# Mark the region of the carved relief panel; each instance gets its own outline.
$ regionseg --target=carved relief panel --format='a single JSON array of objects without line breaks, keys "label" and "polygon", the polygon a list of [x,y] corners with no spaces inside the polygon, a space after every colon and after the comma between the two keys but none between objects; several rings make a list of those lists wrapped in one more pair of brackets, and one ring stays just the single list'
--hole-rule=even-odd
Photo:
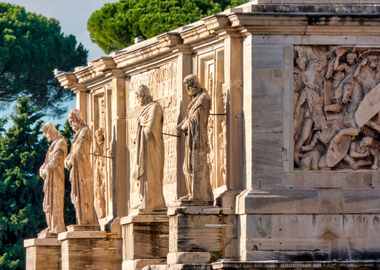
[{"label": "carved relief panel", "polygon": [[208,159],[210,171],[210,179],[213,189],[217,189],[226,185],[226,95],[224,87],[223,89],[224,75],[224,55],[223,50],[219,50],[200,58],[200,81],[208,91],[211,98],[211,108],[208,125],[208,138],[209,148]]},{"label": "carved relief panel", "polygon": [[105,218],[113,209],[110,209],[112,202],[112,152],[111,113],[111,85],[107,85],[91,93],[92,105],[91,128],[93,133],[92,154],[92,162],[94,181],[94,203],[96,212],[99,219]]},{"label": "carved relief panel", "polygon": [[294,73],[294,156],[295,168],[307,170],[317,170],[328,169],[332,170],[345,169],[379,169],[380,123],[380,68],[379,63],[380,49],[370,48],[331,46],[295,46]]},{"label": "carved relief panel", "polygon": [[[167,202],[176,200],[176,194],[175,189],[177,174],[177,140],[178,140],[176,128],[178,120],[177,103],[177,64],[175,60],[144,72],[131,76],[129,86],[127,112],[127,132],[130,137],[127,143],[130,154],[130,160],[135,160],[136,150],[135,138],[136,130],[136,120],[139,114],[140,107],[137,103],[134,91],[142,84],[146,85],[150,88],[153,100],[158,102],[161,106],[163,110],[163,116],[164,120],[163,127],[165,152],[164,173],[164,195]],[[134,201],[133,196],[137,193],[135,189],[135,183],[131,183],[131,200]]]}]

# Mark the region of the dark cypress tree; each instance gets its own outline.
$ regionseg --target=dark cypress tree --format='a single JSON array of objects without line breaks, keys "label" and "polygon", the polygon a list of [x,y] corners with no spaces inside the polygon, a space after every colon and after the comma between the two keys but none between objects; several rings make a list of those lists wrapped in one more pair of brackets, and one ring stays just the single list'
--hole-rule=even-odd
[{"label": "dark cypress tree", "polygon": [[24,256],[23,239],[35,237],[40,230],[46,227],[45,218],[42,208],[43,193],[42,188],[43,183],[38,174],[39,168],[43,162],[45,154],[47,150],[47,142],[41,135],[40,129],[42,125],[41,117],[43,116],[38,110],[32,107],[29,98],[21,98],[17,101],[15,114],[11,115],[12,126],[8,130],[0,129],[0,238],[0,269],[24,269]]}]

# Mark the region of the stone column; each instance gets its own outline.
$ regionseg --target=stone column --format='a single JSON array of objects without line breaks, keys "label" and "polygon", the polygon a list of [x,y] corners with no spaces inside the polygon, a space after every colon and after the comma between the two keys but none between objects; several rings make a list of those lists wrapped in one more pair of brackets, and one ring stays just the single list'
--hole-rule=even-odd
[{"label": "stone column", "polygon": [[226,148],[227,156],[226,164],[227,176],[226,182],[227,186],[227,191],[222,195],[221,199],[222,213],[224,214],[226,226],[223,231],[223,238],[221,239],[224,248],[223,253],[223,258],[237,258],[239,255],[238,251],[239,249],[238,232],[237,227],[238,221],[235,208],[237,195],[246,187],[245,179],[243,171],[245,166],[244,161],[245,149],[250,146],[245,145],[244,137],[249,135],[244,135],[246,131],[245,126],[245,122],[250,117],[249,112],[243,111],[243,72],[248,68],[245,63],[245,54],[243,58],[243,37],[235,30],[227,30],[219,36],[224,39],[224,87],[227,95],[226,100],[226,115],[227,144]]},{"label": "stone column", "polygon": [[111,144],[113,160],[112,161],[112,198],[113,198],[112,202],[113,216],[118,220],[114,222],[120,224],[119,218],[127,215],[127,204],[129,189],[127,182],[126,139],[126,126],[125,115],[126,111],[125,87],[126,82],[124,73],[120,70],[112,70],[112,74],[115,76],[112,80],[112,89],[111,102],[112,106],[111,121]]},{"label": "stone column", "polygon": [[244,119],[245,115],[243,111],[243,50],[242,37],[237,32],[227,31],[227,35],[224,40],[224,54],[225,59],[224,64],[225,80],[224,84],[227,89],[227,155],[227,189],[232,190],[240,190],[244,188],[245,184],[243,180],[243,175],[244,135]]},{"label": "stone column", "polygon": [[76,108],[81,111],[82,116],[84,121],[87,122],[88,122],[88,114],[87,116],[88,110],[88,93],[85,91],[87,90],[85,86],[78,84],[75,87],[74,91],[76,95]]}]

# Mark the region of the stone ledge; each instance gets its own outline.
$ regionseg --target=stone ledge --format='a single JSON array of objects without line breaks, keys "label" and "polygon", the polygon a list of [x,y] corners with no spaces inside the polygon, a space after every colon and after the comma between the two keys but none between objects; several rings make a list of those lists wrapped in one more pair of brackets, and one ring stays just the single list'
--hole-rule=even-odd
[{"label": "stone ledge", "polygon": [[59,242],[58,244],[57,238],[44,238],[46,239],[38,238],[35,238],[31,239],[25,239],[24,242],[24,246],[25,248],[35,246],[59,246],[60,244]]},{"label": "stone ledge", "polygon": [[376,261],[340,261],[342,262],[334,261],[314,261],[310,262],[306,261],[292,262],[268,261],[251,261],[243,262],[223,261],[212,263],[212,269],[247,269],[251,270],[260,269],[295,269],[299,270],[304,269],[339,269],[343,267],[346,269],[379,269],[380,265],[380,262]]},{"label": "stone ledge", "polygon": [[255,190],[245,190],[238,196],[237,203],[237,213],[240,214],[353,214],[380,214],[380,194],[379,189],[365,189],[367,190],[321,188],[319,189],[277,189]]},{"label": "stone ledge", "polygon": [[150,222],[159,223],[167,223],[169,218],[166,214],[166,211],[165,213],[155,214],[142,214],[134,216],[126,216],[121,218],[120,224],[123,225],[133,223],[147,223],[145,222],[152,223]]},{"label": "stone ledge", "polygon": [[167,215],[172,216],[170,215],[183,214],[195,215],[199,214],[208,215],[208,214],[212,215],[216,215],[221,214],[222,210],[220,207],[208,206],[204,206],[191,205],[187,206],[169,206],[168,210]]},{"label": "stone ledge", "polygon": [[167,263],[170,264],[188,264],[193,262],[200,263],[208,263],[210,260],[211,256],[209,252],[169,252],[167,256]]},{"label": "stone ledge", "polygon": [[112,234],[108,234],[104,231],[75,231],[73,232],[65,232],[58,234],[58,241],[62,241],[68,239],[88,239],[88,238],[92,239],[105,238],[109,235],[111,235]]}]

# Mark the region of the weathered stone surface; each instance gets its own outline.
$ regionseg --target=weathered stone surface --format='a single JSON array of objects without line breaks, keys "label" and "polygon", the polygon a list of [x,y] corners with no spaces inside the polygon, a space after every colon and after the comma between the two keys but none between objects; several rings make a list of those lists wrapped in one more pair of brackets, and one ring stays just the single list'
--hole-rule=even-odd
[{"label": "weathered stone surface", "polygon": [[[266,260],[270,259],[283,260],[299,260],[302,256],[311,260],[318,258],[322,259],[355,259],[359,260],[375,258],[379,254],[380,248],[376,243],[380,240],[377,236],[379,232],[379,215],[357,214],[314,215],[286,214],[276,215],[248,215],[240,219],[241,229],[247,232],[250,237],[245,242],[248,253],[247,254],[249,260]],[[291,250],[299,250],[298,256],[296,252],[288,252]]]},{"label": "weathered stone surface", "polygon": [[155,215],[151,214],[142,214],[135,216],[128,216],[121,219],[122,232],[123,238],[123,269],[128,270],[136,269],[141,270],[145,265],[166,264],[166,256],[168,252],[169,240],[169,218],[161,212],[161,216],[156,213]]},{"label": "weathered stone surface", "polygon": [[57,240],[57,238],[47,238],[43,239],[37,238],[33,238],[35,239],[30,239],[24,240],[24,246],[26,250],[26,270],[54,270],[61,269],[61,244]]},{"label": "weathered stone surface", "polygon": [[[170,211],[169,222],[169,243],[168,264],[185,264],[193,262],[197,263],[201,262],[206,263],[212,260],[214,261],[222,256],[222,230],[224,223],[224,217],[214,212],[217,212],[221,210],[217,207],[208,213],[203,211],[205,207],[201,206],[193,206],[188,208],[186,207],[178,208]],[[212,209],[210,206],[208,209]]]},{"label": "weathered stone surface", "polygon": [[351,213],[366,214],[372,213],[373,214],[379,213],[380,209],[378,206],[380,199],[379,193],[377,189],[341,189],[322,188],[318,189],[290,189],[252,190],[246,193],[240,199],[238,212],[249,214],[288,214],[292,213],[305,214],[347,214]]},{"label": "weathered stone surface", "polygon": [[83,269],[101,269],[120,270],[122,263],[122,241],[120,236],[115,235],[101,231],[70,231],[59,234],[58,239],[61,243],[62,270]]}]

